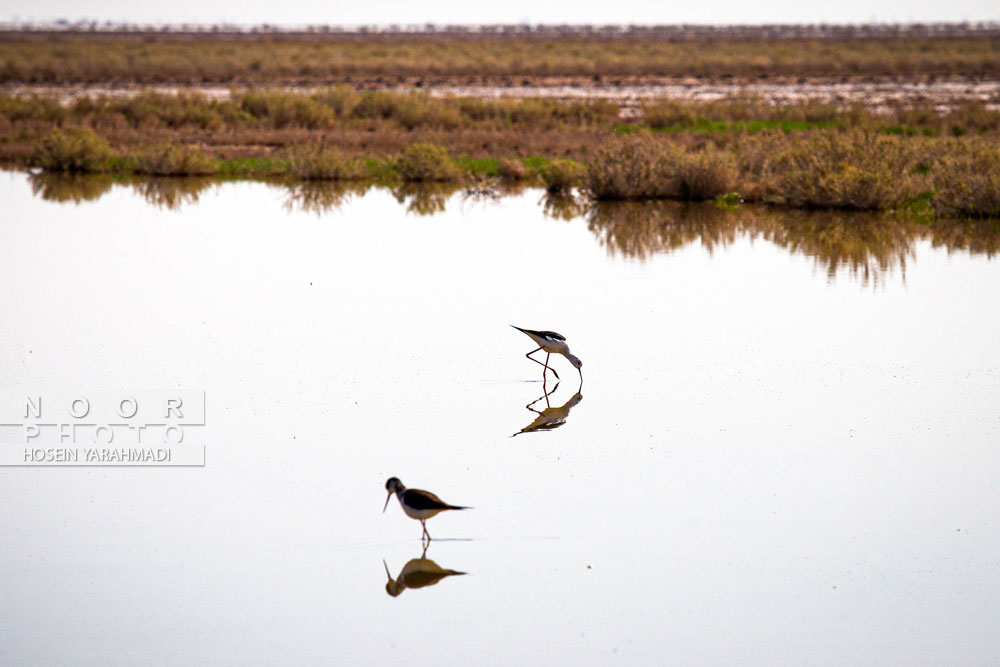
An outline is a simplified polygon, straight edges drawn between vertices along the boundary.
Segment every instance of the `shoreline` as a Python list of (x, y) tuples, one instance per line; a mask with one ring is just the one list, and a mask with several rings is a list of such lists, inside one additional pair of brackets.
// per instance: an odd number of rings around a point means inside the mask
[(518, 99), (551, 99), (561, 101), (605, 100), (619, 105), (619, 118), (631, 119), (639, 116), (642, 102), (661, 98), (691, 103), (738, 97), (755, 97), (767, 104), (778, 105), (807, 101), (815, 101), (846, 106), (860, 103), (876, 113), (885, 112), (891, 104), (925, 104), (944, 109), (966, 102), (982, 102), (988, 109), (1000, 110), (1000, 78), (964, 77), (857, 79), (825, 79), (803, 80), (792, 77), (766, 81), (752, 80), (740, 81), (687, 78), (672, 78), (604, 83), (585, 78), (547, 78), (521, 82), (485, 82), (477, 78), (459, 77), (425, 82), (415, 78), (390, 84), (376, 79), (358, 81), (332, 81), (314, 85), (280, 82), (265, 86), (242, 84), (223, 85), (125, 82), (108, 84), (38, 84), (0, 83), (0, 95), (19, 96), (53, 96), (66, 106), (83, 97), (125, 98), (148, 93), (171, 95), (198, 95), (213, 100), (225, 100), (234, 93), (262, 90), (311, 95), (330, 87), (349, 86), (358, 91), (382, 91), (400, 94), (421, 93), (437, 98), (473, 98), (483, 100)]
[(315, 180), (479, 181), (493, 179), (542, 182), (551, 192), (582, 186), (598, 200), (629, 199), (712, 200), (721, 197), (804, 208), (907, 211), (921, 216), (1000, 217), (1000, 112), (976, 100), (942, 111), (932, 104), (895, 106), (882, 115), (859, 105), (846, 107), (812, 100), (773, 105), (751, 96), (708, 101), (639, 100), (638, 114), (623, 120), (621, 107), (607, 100), (491, 99), (383, 92), (361, 92), (342, 86), (312, 94), (265, 91), (230, 92), (227, 99), (145, 91), (129, 97), (81, 97), (68, 104), (46, 97), (0, 95), (0, 160), (57, 171), (273, 177)]

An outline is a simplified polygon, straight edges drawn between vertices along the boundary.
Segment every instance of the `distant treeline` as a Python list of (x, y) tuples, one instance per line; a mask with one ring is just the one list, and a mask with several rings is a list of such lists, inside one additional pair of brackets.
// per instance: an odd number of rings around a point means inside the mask
[(1000, 22), (825, 24), (695, 25), (540, 25), (518, 24), (462, 25), (418, 24), (364, 25), (305, 25), (299, 26), (219, 24), (149, 24), (105, 22), (88, 20), (58, 20), (44, 23), (0, 22), (0, 39), (34, 38), (57, 35), (84, 35), (98, 33), (104, 37), (140, 38), (147, 36), (172, 36), (178, 39), (245, 39), (266, 36), (292, 40), (369, 39), (373, 36), (440, 39), (465, 38), (469, 39), (514, 37), (520, 39), (535, 37), (549, 40), (561, 37), (618, 40), (624, 39), (677, 41), (711, 39), (755, 40), (762, 39), (820, 39), (843, 40), (905, 38), (1000, 38)]

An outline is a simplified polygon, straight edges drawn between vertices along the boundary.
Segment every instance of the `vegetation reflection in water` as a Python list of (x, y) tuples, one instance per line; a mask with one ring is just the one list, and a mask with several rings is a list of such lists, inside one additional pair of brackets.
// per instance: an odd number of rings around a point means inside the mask
[(406, 589), (417, 589), (435, 585), (447, 577), (467, 574), (464, 572), (443, 568), (434, 561), (425, 557), (429, 544), (424, 547), (420, 556), (409, 560), (394, 579), (391, 574), (387, 563), (383, 559), (383, 563), (388, 580), (385, 587), (386, 592), (393, 597), (397, 597)]
[(210, 188), (219, 184), (220, 180), (207, 177), (156, 177), (146, 178), (124, 177), (107, 174), (60, 173), (32, 173), (30, 177), (32, 192), (43, 200), (65, 203), (80, 203), (97, 200), (110, 192), (115, 185), (125, 185), (131, 188), (149, 203), (162, 208), (177, 209), (186, 204), (198, 203), (201, 194)]
[(355, 197), (363, 196), (368, 190), (370, 185), (364, 182), (341, 181), (337, 182), (307, 181), (287, 186), (287, 196), (284, 207), (290, 212), (298, 210), (319, 215), (339, 208)]
[[(881, 215), (828, 211), (803, 211), (754, 206), (725, 208), (711, 204), (695, 204), (664, 200), (656, 201), (591, 202), (570, 194), (543, 194), (539, 203), (546, 218), (565, 221), (582, 218), (610, 255), (642, 260), (698, 242), (709, 252), (726, 247), (741, 238), (763, 239), (791, 252), (812, 257), (832, 279), (843, 268), (865, 283), (877, 283), (895, 268), (904, 272), (918, 241), (929, 240), (932, 246), (994, 257), (1000, 250), (1000, 222), (993, 220), (937, 220), (930, 225)], [(43, 200), (79, 203), (96, 200), (117, 186), (131, 188), (152, 205), (172, 209), (197, 203), (202, 192), (223, 182), (217, 179), (192, 177), (148, 178), (35, 172), (29, 176), (33, 192)], [(502, 196), (523, 194), (523, 188), (469, 187), (447, 183), (389, 185), (390, 192), (408, 213), (421, 216), (442, 213), (449, 204), (495, 200)], [(286, 190), (285, 209), (321, 215), (333, 211), (376, 186), (365, 182), (327, 181), (269, 185)]]
[(934, 246), (993, 257), (1000, 249), (1000, 224), (994, 221), (939, 220), (929, 225), (877, 215), (829, 211), (796, 211), (756, 206), (743, 206), (731, 211), (711, 205), (693, 205), (669, 201), (599, 203), (589, 208), (585, 214), (589, 228), (611, 254), (644, 259), (652, 255), (679, 249), (698, 241), (710, 253), (716, 248), (730, 246), (737, 238), (763, 239), (794, 254), (801, 254), (814, 258), (832, 280), (842, 268), (863, 281), (877, 283), (889, 272), (897, 268), (904, 272), (908, 261), (913, 259), (917, 241), (930, 239)]

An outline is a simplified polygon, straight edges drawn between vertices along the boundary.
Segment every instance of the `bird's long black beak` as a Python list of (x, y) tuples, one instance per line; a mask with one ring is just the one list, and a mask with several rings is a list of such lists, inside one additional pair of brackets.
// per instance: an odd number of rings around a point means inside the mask
[(392, 495), (392, 492), (389, 492), (384, 506), (383, 509), (383, 513), (386, 511), (389, 501)]

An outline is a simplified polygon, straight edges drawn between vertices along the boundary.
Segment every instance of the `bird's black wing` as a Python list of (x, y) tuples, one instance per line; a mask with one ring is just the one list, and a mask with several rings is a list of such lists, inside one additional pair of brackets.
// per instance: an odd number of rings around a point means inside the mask
[(410, 507), (416, 510), (451, 509), (459, 509), (458, 507), (447, 504), (434, 494), (429, 492), (417, 489), (409, 489), (404, 492), (403, 497), (404, 502)]
[(527, 334), (529, 334), (555, 341), (561, 342), (565, 342), (566, 338), (562, 335), (553, 331), (543, 331), (531, 330), (511, 325), (514, 328)]

